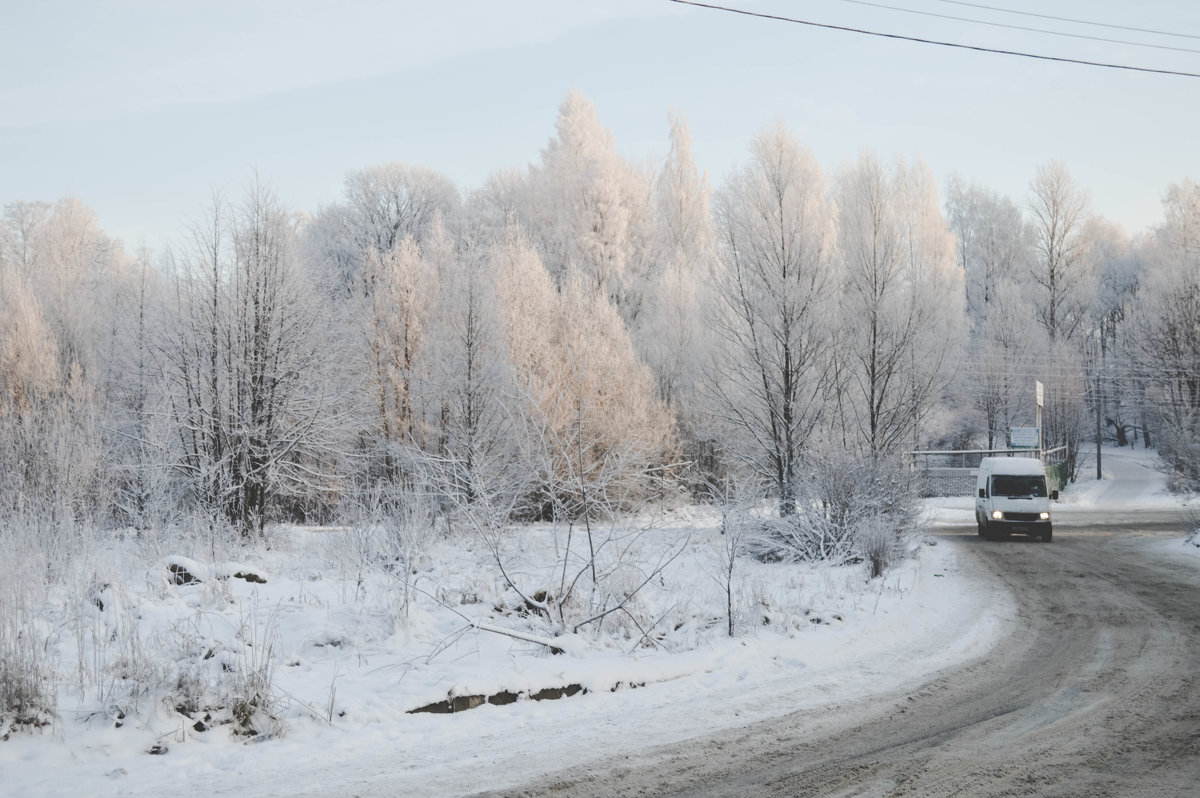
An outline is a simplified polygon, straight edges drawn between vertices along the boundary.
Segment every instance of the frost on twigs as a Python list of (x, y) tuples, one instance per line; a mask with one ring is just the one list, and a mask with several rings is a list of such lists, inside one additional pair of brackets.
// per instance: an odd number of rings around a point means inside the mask
[(904, 555), (906, 541), (921, 528), (916, 479), (912, 473), (897, 462), (887, 459), (811, 458), (805, 476), (798, 487), (795, 513), (788, 516), (761, 518), (747, 546), (748, 552), (763, 561), (806, 562), (827, 562), (838, 565), (866, 562), (870, 579), (879, 576)]
[(45, 641), (50, 634), (31, 602), (35, 592), (27, 589), (26, 580), (10, 566), (0, 583), (0, 740), (7, 740), (13, 731), (38, 728), (52, 724), (56, 709), (56, 689), (53, 664), (49, 658)]
[(1200, 548), (1200, 518), (1193, 514), (1189, 519), (1190, 530), (1185, 539), (1185, 545), (1189, 545), (1193, 547)]
[(171, 634), (163, 641), (173, 663), (168, 681), (170, 688), (162, 700), (170, 709), (185, 718), (185, 724), (195, 731), (206, 731), (214, 726), (229, 725), (234, 735), (249, 737), (276, 737), (283, 732), (280, 702), (274, 687), (277, 629), (275, 615), (271, 612), (264, 621), (243, 617), (237, 626), (220, 623), (218, 618), (197, 618), (176, 623)]

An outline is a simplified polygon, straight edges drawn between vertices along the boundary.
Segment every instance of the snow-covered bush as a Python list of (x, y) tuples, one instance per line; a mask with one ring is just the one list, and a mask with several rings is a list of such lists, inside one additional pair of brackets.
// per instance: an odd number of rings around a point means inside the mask
[(881, 515), (875, 515), (863, 519), (855, 534), (855, 549), (858, 555), (867, 565), (869, 577), (873, 579), (884, 574), (903, 553), (902, 536), (897, 534), (889, 519)]
[(117, 564), (105, 564), (88, 572), (80, 570), (73, 583), (65, 586), (70, 613), (68, 626), (74, 633), (77, 686), (83, 704), (93, 707), (93, 711), (118, 721), (141, 710), (141, 702), (161, 689), (165, 676), (164, 667), (142, 634), (140, 601), (122, 582)]
[(228, 626), (224, 617), (209, 618), (200, 614), (177, 624), (159, 642), (171, 661), (163, 702), (169, 709), (197, 722), (198, 729), (231, 723), (236, 735), (273, 737), (281, 735), (280, 702), (273, 685), (276, 663), (276, 619), (273, 613), (262, 621), (243, 616), (237, 627)]
[(274, 687), (274, 673), (277, 662), (276, 651), (277, 624), (273, 613), (261, 625), (245, 618), (237, 635), (239, 643), (234, 667), (225, 685), (229, 708), (235, 722), (235, 733), (251, 736), (262, 735), (275, 738), (284, 732), (280, 716), (280, 701)]
[(370, 576), (377, 573), (390, 574), (396, 594), (395, 613), (398, 618), (408, 617), (410, 606), (413, 601), (418, 573), (426, 554), (439, 532), (439, 522), (436, 494), (421, 488), (408, 489), (380, 484), (357, 495), (343, 512), (351, 521), (348, 527), (332, 541), (332, 554), (354, 580), (356, 600), (362, 598)]
[(1168, 415), (1162, 413), (1161, 426), (1158, 434), (1157, 443), (1159, 455), (1168, 471), (1167, 488), (1174, 493), (1186, 493), (1200, 490), (1200, 433), (1196, 432), (1199, 425), (1191, 418), (1182, 424), (1174, 423)]
[(1189, 506), (1185, 512), (1185, 521), (1188, 531), (1185, 537), (1185, 543), (1200, 548), (1200, 511), (1194, 507)]
[(841, 454), (810, 458), (807, 470), (797, 489), (796, 513), (785, 517), (762, 519), (758, 533), (749, 543), (748, 550), (761, 560), (802, 562), (823, 561), (839, 564), (864, 561), (869, 563), (871, 577), (882, 574), (903, 549), (903, 541), (919, 529), (918, 483), (915, 474), (901, 463), (891, 459), (852, 458)]
[(57, 704), (54, 666), (46, 643), (49, 633), (40, 608), (34, 605), (33, 599), (38, 593), (19, 563), (6, 557), (7, 566), (0, 573), (0, 739), (6, 739), (13, 729), (45, 726), (53, 721)]
[(415, 597), (416, 584), (423, 561), (437, 533), (438, 521), (435, 500), (431, 494), (419, 491), (412, 491), (388, 507), (380, 516), (383, 534), (382, 542), (386, 566), (395, 578), (399, 591), (397, 611), (400, 616), (407, 618)]

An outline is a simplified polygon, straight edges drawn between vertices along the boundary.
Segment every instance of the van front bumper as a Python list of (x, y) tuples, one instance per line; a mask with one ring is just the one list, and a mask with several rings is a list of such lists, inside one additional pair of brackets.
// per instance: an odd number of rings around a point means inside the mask
[(1052, 522), (1047, 519), (1020, 517), (1021, 516), (1035, 514), (1023, 514), (1007, 513), (1003, 519), (989, 518), (986, 525), (988, 530), (997, 534), (1005, 534), (1020, 533), (1034, 535), (1042, 535), (1052, 530)]

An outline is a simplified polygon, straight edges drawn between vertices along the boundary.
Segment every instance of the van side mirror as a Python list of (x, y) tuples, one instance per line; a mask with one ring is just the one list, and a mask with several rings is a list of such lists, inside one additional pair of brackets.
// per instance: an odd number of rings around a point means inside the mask
[(1052, 500), (1057, 501), (1059, 497), (1059, 492), (1056, 490), (1051, 490), (1049, 498)]
[(987, 492), (986, 488), (978, 488), (978, 494), (979, 498), (987, 498)]

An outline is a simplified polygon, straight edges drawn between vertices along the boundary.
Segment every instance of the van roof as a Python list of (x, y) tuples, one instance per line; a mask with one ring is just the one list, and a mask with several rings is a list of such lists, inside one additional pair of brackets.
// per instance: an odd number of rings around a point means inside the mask
[(1045, 469), (1040, 460), (1032, 457), (981, 457), (980, 470), (988, 471), (992, 473), (1023, 475), (1045, 475)]

